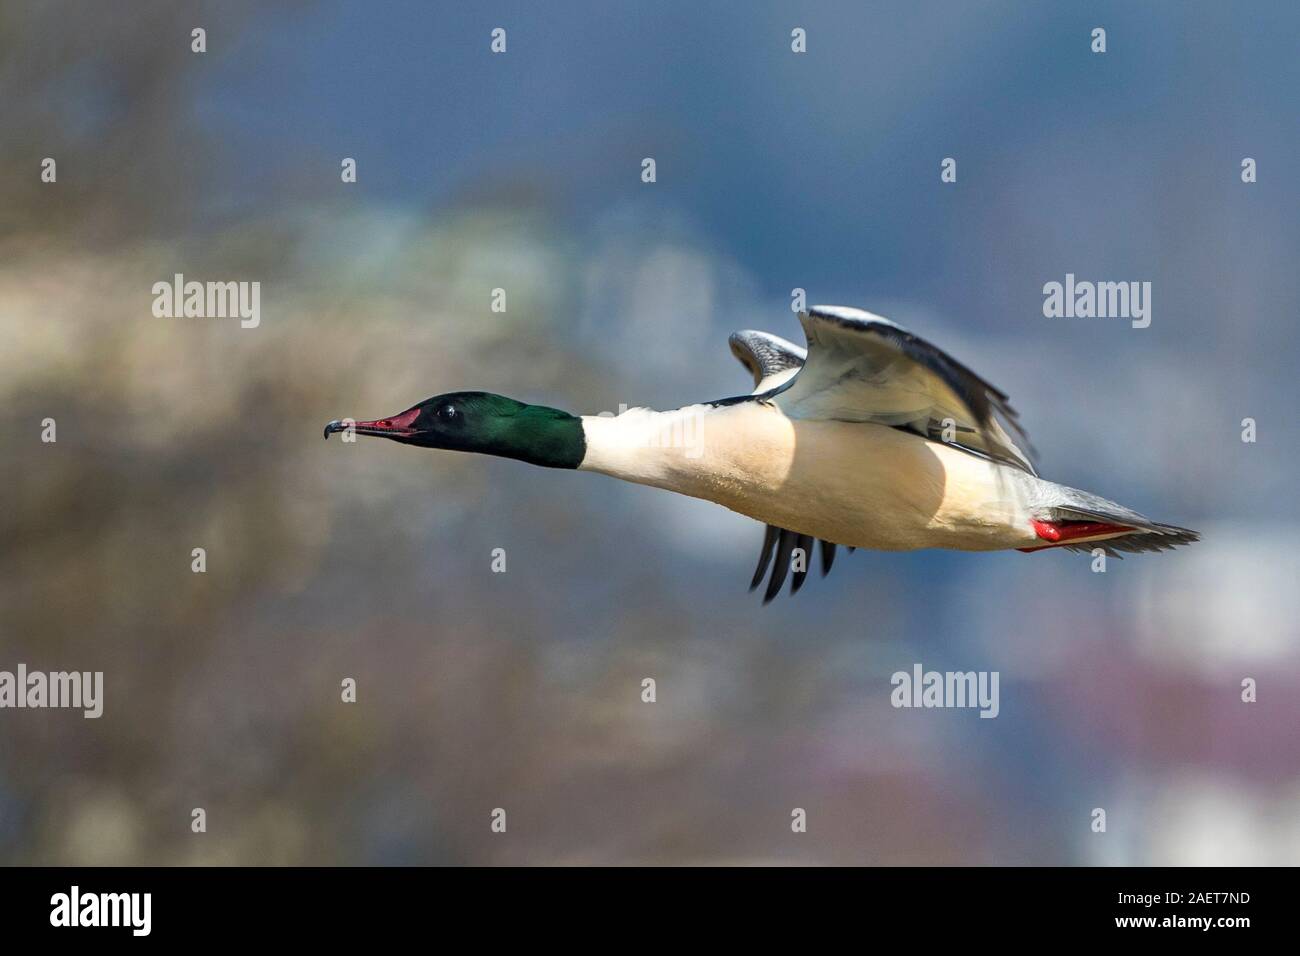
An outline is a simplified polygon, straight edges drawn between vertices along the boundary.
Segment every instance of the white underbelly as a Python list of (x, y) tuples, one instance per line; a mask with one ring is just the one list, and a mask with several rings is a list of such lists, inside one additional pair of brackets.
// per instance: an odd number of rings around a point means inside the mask
[[(616, 451), (609, 446), (620, 418), (588, 429), (589, 456), (583, 467), (709, 500), (763, 522), (839, 544), (889, 551), (934, 547), (968, 550), (992, 550), (1040, 544), (1029, 522), (1030, 512), (1025, 497), (1030, 476), (902, 431), (878, 425), (828, 421), (789, 420), (772, 406), (748, 402), (721, 408), (697, 406), (657, 415), (638, 426), (630, 419), (619, 433), (625, 447)], [(693, 415), (695, 420), (685, 425), (680, 415)]]

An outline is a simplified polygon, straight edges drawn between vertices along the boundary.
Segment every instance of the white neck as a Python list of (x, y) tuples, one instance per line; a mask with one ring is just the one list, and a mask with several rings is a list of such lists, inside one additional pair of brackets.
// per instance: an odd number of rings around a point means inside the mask
[(717, 414), (718, 409), (709, 405), (692, 405), (668, 411), (658, 411), (642, 408), (630, 409), (617, 416), (603, 415), (582, 417), (587, 450), (580, 468), (643, 484), (691, 493), (689, 489), (704, 466), (705, 420)]

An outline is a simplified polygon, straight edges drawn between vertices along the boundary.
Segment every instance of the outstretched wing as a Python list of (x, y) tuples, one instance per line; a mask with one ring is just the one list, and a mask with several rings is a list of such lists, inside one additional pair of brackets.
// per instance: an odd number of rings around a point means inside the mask
[[(1029, 441), (1004, 393), (937, 347), (888, 320), (857, 309), (837, 306), (816, 306), (799, 315), (808, 342), (807, 357), (802, 369), (772, 398), (789, 417), (875, 423), (911, 430), (928, 439), (939, 440), (1034, 474)], [(1028, 453), (1013, 441), (1007, 430), (1013, 431)]]
[[(746, 330), (733, 333), (729, 338), (730, 350), (754, 378), (754, 395), (769, 392), (792, 379), (805, 364), (806, 350), (777, 336), (761, 331)], [(757, 589), (771, 566), (771, 572), (764, 598), (765, 605), (778, 594), (787, 576), (791, 576), (791, 595), (801, 588), (813, 561), (812, 546), (814, 539), (767, 524), (757, 567), (750, 587), (750, 591)], [(835, 557), (837, 544), (818, 540), (823, 575), (829, 572)]]

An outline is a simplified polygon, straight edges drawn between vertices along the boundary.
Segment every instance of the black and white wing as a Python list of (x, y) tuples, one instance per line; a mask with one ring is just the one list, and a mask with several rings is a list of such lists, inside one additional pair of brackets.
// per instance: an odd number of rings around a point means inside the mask
[[(1034, 474), (1029, 441), (1004, 393), (937, 347), (888, 320), (858, 309), (836, 306), (816, 306), (799, 315), (808, 344), (804, 367), (772, 398), (788, 417), (876, 423), (911, 430), (926, 438), (938, 440)], [(1008, 435), (1008, 429), (1015, 434), (1028, 454)]]
[[(768, 393), (790, 381), (805, 364), (806, 350), (777, 336), (761, 331), (745, 330), (731, 334), (729, 343), (732, 353), (752, 374), (755, 387), (752, 394)], [(795, 593), (801, 588), (813, 561), (813, 538), (769, 525), (765, 529), (759, 560), (750, 588), (755, 590), (771, 570), (764, 598), (765, 605), (778, 594), (787, 576), (791, 576), (791, 594)], [(833, 563), (837, 547), (834, 543), (817, 540), (823, 575), (828, 573)]]
[(751, 330), (742, 330), (731, 334), (728, 341), (733, 354), (750, 372), (754, 380), (754, 394), (769, 391), (787, 382), (802, 368), (806, 358), (806, 349), (766, 332)]

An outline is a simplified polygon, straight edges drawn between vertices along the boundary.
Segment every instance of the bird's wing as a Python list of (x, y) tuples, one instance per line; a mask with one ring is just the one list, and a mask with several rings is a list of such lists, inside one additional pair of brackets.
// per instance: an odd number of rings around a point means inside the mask
[[(907, 429), (932, 440), (942, 440), (963, 449), (1034, 474), (1028, 438), (1003, 393), (937, 347), (888, 320), (857, 309), (835, 306), (816, 306), (799, 315), (808, 342), (807, 357), (802, 369), (772, 398), (788, 417), (874, 423)], [(1009, 437), (1008, 428), (1016, 435), (1028, 454)]]
[[(770, 392), (789, 381), (804, 365), (806, 350), (777, 336), (762, 331), (744, 330), (732, 333), (729, 340), (731, 351), (753, 376), (755, 395)], [(750, 588), (752, 592), (769, 576), (763, 603), (769, 603), (781, 590), (788, 574), (791, 578), (791, 595), (800, 589), (813, 562), (812, 548), (813, 538), (767, 524), (757, 567)], [(818, 540), (823, 575), (828, 573), (833, 563), (837, 547), (834, 543)]]
[[(768, 524), (765, 529), (765, 534), (760, 551), (760, 557), (750, 587), (751, 592), (757, 588), (772, 567), (762, 603), (767, 604), (779, 593), (788, 573), (791, 578), (791, 595), (801, 588), (813, 562), (811, 547), (815, 539)], [(818, 540), (823, 576), (829, 573), (835, 557), (837, 545), (828, 541)], [(852, 553), (856, 549), (849, 545), (848, 552)]]
[(754, 394), (768, 391), (788, 381), (803, 366), (806, 356), (806, 350), (777, 336), (762, 331), (742, 330), (731, 334), (728, 341), (733, 354), (751, 374), (754, 380)]

